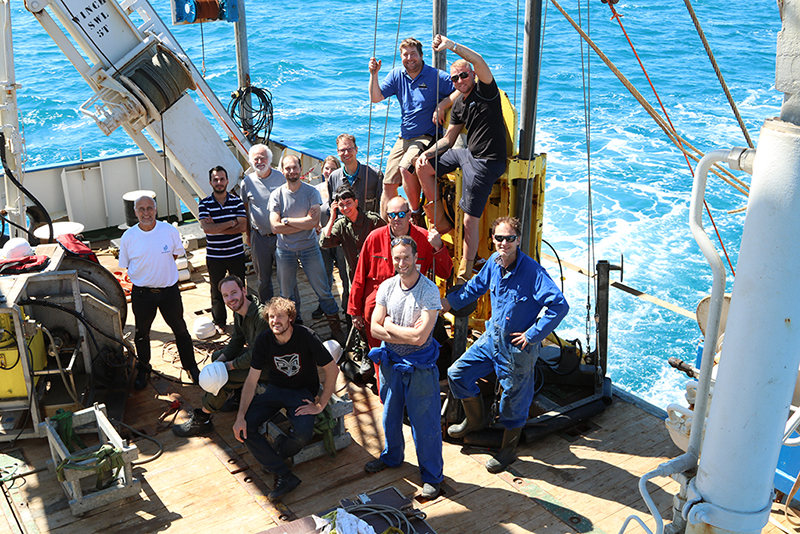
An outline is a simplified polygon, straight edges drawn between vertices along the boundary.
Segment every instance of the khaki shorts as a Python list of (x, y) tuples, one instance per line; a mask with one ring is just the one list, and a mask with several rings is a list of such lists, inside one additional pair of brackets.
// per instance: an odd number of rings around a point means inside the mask
[(433, 138), (432, 136), (426, 135), (406, 140), (399, 136), (388, 157), (383, 183), (388, 184), (402, 185), (402, 179), (399, 170), (401, 168), (406, 168), (415, 163), (416, 159), (426, 148)]

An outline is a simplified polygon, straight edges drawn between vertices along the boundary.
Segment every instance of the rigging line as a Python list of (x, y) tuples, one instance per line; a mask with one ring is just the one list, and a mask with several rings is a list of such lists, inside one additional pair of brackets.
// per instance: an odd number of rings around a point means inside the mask
[[(612, 19), (616, 19), (638, 62), (657, 100), (672, 131), (677, 134), (676, 130), (662, 101), (655, 88), (637, 52), (622, 23), (622, 16), (618, 14), (613, 5), (610, 1), (608, 4), (613, 14)], [(703, 202), (706, 212), (713, 227), (732, 273), (735, 277), (735, 271), (710, 209), (704, 198)], [(694, 170), (690, 162), (686, 151), (682, 151), (692, 177), (694, 177)]]
[[(670, 128), (654, 108), (600, 49), (592, 40), (575, 22), (556, 0), (551, 0), (554, 5), (594, 51), (598, 56), (640, 104), (678, 149), (686, 153), (686, 146), (701, 157), (705, 154)], [(747, 197), (749, 186), (735, 176), (729, 171), (720, 166), (715, 164), (715, 168), (710, 169), (714, 174)], [(696, 161), (700, 159), (690, 152), (689, 157)]]
[[(373, 103), (370, 96), (368, 123), (367, 155), (366, 161), (369, 165), (370, 155), (371, 127), (373, 108)], [(375, 20), (373, 40), (373, 52), (372, 57), (376, 57), (377, 41), (377, 28), (378, 24), (379, 2), (381, 0), (376, 0), (375, 16)], [(365, 200), (366, 202), (366, 195)]]
[[(162, 149), (163, 153), (162, 156), (164, 164), (164, 171), (165, 189), (166, 211), (167, 223), (169, 223), (170, 215), (169, 201), (170, 191), (168, 180), (168, 160), (163, 114), (161, 118), (162, 140)], [(157, 209), (156, 211), (156, 218), (157, 216)]]
[[(593, 208), (591, 170), (591, 121), (590, 86), (591, 82), (590, 63), (590, 58), (587, 45), (586, 56), (584, 60), (584, 44), (582, 39), (580, 42), (584, 107), (584, 116), (586, 151), (587, 179), (587, 272), (591, 272), (595, 261), (595, 248), (593, 226)], [(596, 278), (587, 276), (585, 333), (587, 351), (590, 347), (592, 317), (591, 310), (591, 300), (596, 283)], [(587, 0), (587, 34), (590, 34), (590, 24), (589, 1)], [(582, 25), (582, 13), (580, 9), (580, 2), (578, 2), (579, 10), (579, 21)]]
[(740, 114), (737, 106), (726, 83), (717, 63), (708, 41), (700, 25), (700, 23), (691, 4), (691, 0), (684, 0), (685, 4), (709, 58), (710, 61), (738, 123), (749, 147), (755, 148), (746, 126)]
[[(382, 168), (383, 158), (385, 152), (385, 148), (388, 125), (388, 120), (391, 103), (391, 98), (387, 102), (387, 104), (384, 125), (384, 129), (381, 150), (378, 168), (379, 172)], [(399, 8), (396, 37), (394, 51), (392, 66), (393, 70), (395, 68), (397, 56), (397, 51), (399, 43), (399, 35), (403, 9), (403, 0), (401, 0)]]
[(202, 75), (204, 79), (206, 75), (205, 55), (204, 38), (203, 24), (204, 23), (200, 22), (201, 44), (202, 66)]
[(515, 52), (514, 75), (514, 98), (512, 102), (516, 109), (520, 109), (517, 103), (517, 85), (519, 50), (519, 36), (520, 14), (520, 0), (517, 0), (517, 6), (515, 43)]

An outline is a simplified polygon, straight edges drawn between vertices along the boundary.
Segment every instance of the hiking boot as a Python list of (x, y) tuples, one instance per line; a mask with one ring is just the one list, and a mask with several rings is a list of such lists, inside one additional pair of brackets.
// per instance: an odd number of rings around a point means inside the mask
[(277, 476), (275, 480), (275, 486), (272, 492), (269, 493), (267, 497), (270, 502), (275, 502), (279, 500), (284, 496), (296, 488), (301, 482), (301, 480), (291, 472), (286, 474)]
[(427, 500), (433, 500), (439, 495), (440, 491), (440, 484), (434, 484), (424, 483), (420, 497)]
[(191, 437), (207, 435), (214, 431), (214, 426), (210, 419), (210, 414), (205, 413), (202, 409), (195, 409), (192, 414), (189, 420), (179, 425), (173, 425), (172, 430), (173, 434), (178, 437)]
[(426, 221), (425, 214), (423, 210), (417, 211), (411, 211), (410, 214), (411, 220), (413, 224), (421, 228), (426, 229), (427, 227)]
[[(380, 457), (370, 461), (365, 464), (365, 472), (370, 474), (374, 474), (382, 471), (387, 468), (395, 468), (392, 466), (387, 465)], [(398, 465), (394, 467), (399, 467)]]
[(319, 304), (317, 309), (313, 311), (311, 315), (313, 319), (317, 320), (322, 318), (325, 314), (320, 305)]
[(147, 385), (149, 378), (149, 371), (143, 368), (139, 368), (133, 385), (135, 390), (143, 390)]

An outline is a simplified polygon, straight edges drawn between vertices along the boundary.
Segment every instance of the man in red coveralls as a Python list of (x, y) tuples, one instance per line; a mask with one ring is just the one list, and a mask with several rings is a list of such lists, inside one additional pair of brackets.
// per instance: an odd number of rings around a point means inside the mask
[[(354, 325), (362, 331), (371, 317), (375, 306), (376, 293), (380, 284), (396, 274), (392, 260), (390, 243), (393, 238), (409, 235), (418, 243), (417, 267), (424, 276), (432, 269), (437, 277), (448, 278), (452, 271), (452, 260), (442, 241), (441, 237), (435, 229), (427, 231), (411, 223), (411, 211), (405, 198), (397, 196), (391, 199), (387, 205), (388, 226), (381, 227), (371, 232), (364, 242), (351, 286), (347, 312), (351, 317)], [(366, 332), (370, 349), (379, 346), (381, 342), (373, 338), (368, 326)]]

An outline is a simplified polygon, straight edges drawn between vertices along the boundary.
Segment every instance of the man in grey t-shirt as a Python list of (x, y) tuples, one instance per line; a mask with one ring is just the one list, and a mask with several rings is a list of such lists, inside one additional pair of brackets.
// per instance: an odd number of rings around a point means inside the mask
[(270, 196), (273, 191), (287, 182), (282, 173), (276, 169), (271, 168), (272, 152), (263, 144), (252, 145), (249, 154), (249, 161), (255, 172), (248, 175), (243, 180), (240, 191), (247, 215), (247, 227), (244, 235), (245, 241), (251, 248), (252, 261), (258, 280), (257, 294), (260, 302), (268, 302), (274, 295), (272, 284), (272, 268), (275, 255), (277, 238), (271, 226), (269, 212), (267, 208)]
[(310, 283), (329, 322), (332, 334), (342, 346), (346, 340), (339, 321), (338, 307), (332, 295), (317, 238), (316, 229), (319, 223), (320, 215), (321, 196), (318, 190), (300, 180), (301, 164), (298, 157), (291, 155), (283, 158), (281, 167), (286, 180), (285, 184), (273, 191), (269, 199), (268, 208), (272, 230), (277, 236), (276, 260), (281, 293), (283, 298), (290, 298), (296, 293), (297, 283), (297, 266), (299, 261)]
[(379, 472), (387, 467), (399, 467), (404, 460), (403, 413), (405, 407), (410, 421), (423, 483), (422, 498), (432, 499), (438, 496), (443, 478), (442, 438), (440, 418), (439, 375), (436, 363), (440, 346), (431, 336), (441, 304), (438, 287), (417, 270), (417, 244), (410, 236), (403, 236), (391, 240), (392, 261), (397, 274), (383, 282), (378, 289), (371, 324), (372, 335), (383, 342), (381, 348), (370, 351), (370, 358), (380, 362), (380, 397), (384, 404), (383, 421), (386, 443), (380, 457), (367, 463), (364, 469), (369, 473)]

